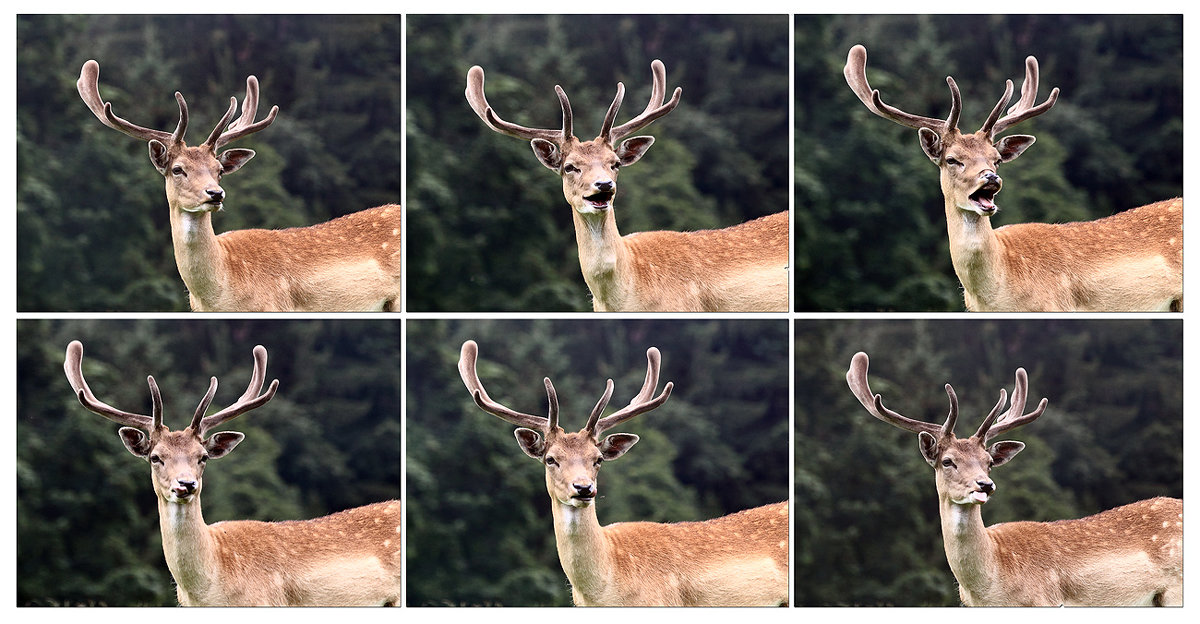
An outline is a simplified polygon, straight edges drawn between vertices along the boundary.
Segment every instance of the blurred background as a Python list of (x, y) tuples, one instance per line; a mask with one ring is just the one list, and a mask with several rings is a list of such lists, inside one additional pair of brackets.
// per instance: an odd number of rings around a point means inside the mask
[(668, 95), (677, 87), (684, 89), (677, 109), (637, 134), (655, 136), (655, 145), (638, 164), (622, 170), (615, 215), (621, 234), (650, 230), (693, 230), (725, 227), (788, 209), (789, 26), (786, 16), (656, 15), (575, 15), (417, 16), (406, 18), (407, 306), (410, 311), (592, 311), (591, 297), (580, 271), (570, 208), (563, 196), (561, 180), (536, 160), (528, 142), (493, 132), (473, 113), (464, 96), (467, 69), (476, 64), (485, 69), (487, 99), (503, 119), (531, 127), (561, 127), (562, 114), (553, 86), (561, 84), (571, 100), (577, 136), (586, 141), (597, 136), (619, 80), (627, 91), (617, 124), (631, 119), (645, 107), (651, 88), (650, 62), (657, 58), (665, 63)]
[(81, 407), (62, 372), (66, 344), (77, 339), (84, 344), (83, 373), (98, 399), (126, 411), (149, 414), (150, 398), (145, 376), (152, 374), (162, 391), (165, 424), (174, 431), (187, 426), (213, 375), (221, 381), (210, 413), (236, 401), (250, 380), (253, 347), (260, 343), (268, 349), (267, 380), (280, 379), (279, 390), (269, 403), (222, 426), (247, 435), (235, 451), (211, 464), (205, 475), (203, 510), (206, 523), (235, 519), (282, 520), (305, 519), (400, 496), (400, 335), (397, 321), (215, 321), (24, 320), (17, 323), (17, 406), (16, 433), (17, 605), (176, 605), (174, 583), (164, 560), (149, 464), (126, 451), (117, 434), (118, 425)]
[(854, 352), (863, 351), (870, 355), (869, 384), (890, 408), (912, 419), (943, 423), (950, 406), (943, 385), (951, 382), (961, 403), (957, 434), (965, 438), (973, 433), (996, 402), (1001, 388), (1013, 391), (1016, 368), (1025, 367), (1029, 378), (1028, 413), (1046, 396), (1049, 405), (1040, 419), (1001, 436), (1027, 444), (1018, 457), (991, 473), (999, 492), (982, 510), (984, 524), (1021, 520), (1047, 521), (1080, 517), (1153, 496), (1183, 496), (1182, 322), (1178, 320), (798, 320), (795, 331), (795, 503), (792, 507), (794, 605), (959, 605), (957, 584), (944, 555), (933, 471), (919, 453), (916, 435), (873, 418), (852, 395), (844, 378)]
[(75, 84), (86, 59), (100, 62), (99, 91), (116, 114), (136, 124), (171, 131), (180, 114), (172, 93), (183, 92), (190, 110), (188, 144), (200, 144), (226, 110), (231, 96), (243, 100), (247, 75), (260, 79), (260, 119), (276, 104), (281, 110), (271, 127), (228, 146), (255, 149), (254, 161), (221, 182), (229, 197), (225, 210), (213, 216), (215, 232), (249, 228), (279, 228), (310, 225), (400, 199), (400, 16), (188, 15), (135, 16), (24, 15), (17, 17), (17, 305), (19, 311), (187, 311), (187, 291), (175, 267), (163, 178), (149, 161), (146, 143), (103, 126), (80, 99)]
[(479, 345), (478, 374), (490, 396), (514, 410), (545, 415), (547, 401), (542, 378), (551, 377), (561, 404), (560, 425), (569, 431), (581, 430), (610, 377), (616, 383), (608, 414), (626, 405), (640, 389), (646, 374), (646, 349), (656, 345), (663, 354), (658, 388), (673, 380), (675, 390), (664, 405), (613, 430), (638, 434), (641, 441), (621, 459), (603, 465), (599, 482), (598, 517), (602, 525), (625, 521), (671, 522), (701, 520), (788, 499), (788, 329), (786, 321), (592, 321), (429, 320), (408, 322), (406, 425), (407, 604), (411, 606), (571, 605), (571, 591), (558, 559), (543, 466), (523, 453), (512, 434), (516, 427), (477, 408), (461, 380), (456, 367), (462, 342), (473, 338)]
[(1183, 194), (1183, 20), (1181, 15), (803, 15), (795, 17), (795, 121), (794, 301), (797, 310), (963, 311), (961, 288), (951, 266), (938, 170), (920, 149), (916, 131), (875, 116), (850, 92), (842, 73), (850, 47), (861, 42), (868, 49), (867, 76), (885, 102), (917, 115), (946, 118), (951, 101), (945, 77), (953, 75), (962, 91), (962, 129), (971, 133), (980, 127), (1004, 90), (1004, 79), (1012, 79), (1019, 96), (1027, 54), (1038, 57), (1041, 73), (1040, 103), (1056, 85), (1062, 90), (1056, 105), (1047, 113), (1014, 127), (1009, 133), (1034, 134), (1038, 141), (1018, 159), (998, 169), (1005, 182), (992, 225), (1022, 222), (1062, 222), (1094, 219)]

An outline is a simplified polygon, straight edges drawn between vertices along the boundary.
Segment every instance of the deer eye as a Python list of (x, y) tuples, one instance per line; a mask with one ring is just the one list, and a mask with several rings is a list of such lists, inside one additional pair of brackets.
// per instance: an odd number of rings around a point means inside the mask
[(603, 459), (601, 458), (597, 458), (594, 462), (594, 466), (599, 466), (603, 463)]
[(154, 464), (161, 464), (163, 463), (161, 459), (158, 455), (155, 454), (150, 456), (150, 462)]
[(206, 454), (199, 457), (198, 462), (202, 465), (206, 463), (210, 458), (210, 456)]
[(577, 173), (581, 170), (575, 166), (571, 164), (565, 164), (563, 168), (564, 172), (571, 173)]
[(546, 457), (544, 462), (548, 465), (553, 466), (557, 466), (558, 464), (557, 460), (555, 458), (551, 457)]
[(946, 160), (947, 164), (953, 166), (961, 166), (962, 164), (960, 161), (954, 158), (948, 157)]
[(943, 466), (948, 468), (954, 466), (954, 461), (949, 458), (944, 458), (941, 462)]
[(183, 175), (184, 171), (182, 167), (177, 165), (172, 168), (172, 173), (175, 175)]

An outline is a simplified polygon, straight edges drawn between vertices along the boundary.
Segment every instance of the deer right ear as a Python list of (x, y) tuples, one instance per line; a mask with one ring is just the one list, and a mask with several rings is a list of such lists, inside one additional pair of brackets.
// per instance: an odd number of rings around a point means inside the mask
[(639, 161), (653, 144), (655, 139), (651, 136), (637, 136), (626, 140), (619, 145), (616, 151), (619, 161), (622, 166), (629, 166)]
[(939, 134), (931, 129), (923, 127), (919, 129), (919, 138), (922, 149), (933, 163), (940, 165), (944, 149), (943, 143)]
[(168, 160), (168, 148), (161, 142), (155, 139), (151, 139), (148, 143), (149, 153), (150, 159), (154, 167), (164, 176), (167, 174)]
[(611, 461), (617, 459), (630, 449), (639, 441), (639, 437), (633, 434), (617, 433), (608, 436), (601, 442), (600, 447), (602, 458), (606, 461)]
[(124, 445), (131, 454), (144, 459), (149, 455), (150, 449), (150, 444), (149, 437), (141, 430), (131, 427), (123, 427), (119, 429), (119, 435)]
[(517, 428), (514, 433), (520, 447), (530, 457), (541, 461), (545, 452), (545, 441), (540, 433), (530, 429), (524, 428)]
[(222, 164), (224, 174), (232, 173), (240, 168), (257, 154), (253, 150), (242, 148), (237, 148), (224, 151), (218, 157), (218, 161)]
[(535, 138), (531, 140), (531, 145), (534, 153), (537, 158), (543, 165), (557, 173), (562, 166), (563, 158), (561, 151), (557, 145), (547, 140), (539, 138)]
[(930, 465), (936, 467), (937, 457), (937, 438), (930, 433), (921, 431), (918, 437), (919, 445), (922, 455)]
[(219, 458), (227, 454), (235, 448), (245, 437), (243, 433), (231, 431), (214, 433), (209, 439), (204, 441), (205, 448), (209, 453), (210, 458), (214, 459)]

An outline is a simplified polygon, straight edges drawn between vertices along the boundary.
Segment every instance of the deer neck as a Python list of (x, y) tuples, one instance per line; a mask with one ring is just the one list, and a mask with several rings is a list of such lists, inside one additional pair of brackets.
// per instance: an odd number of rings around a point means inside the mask
[(194, 301), (204, 302), (217, 300), (222, 293), (224, 266), (223, 249), (213, 229), (211, 212), (188, 212), (172, 206), (170, 212), (174, 253), (178, 270)]
[(965, 603), (972, 603), (965, 597), (970, 596), (978, 599), (986, 596), (989, 588), (994, 585), (994, 545), (982, 521), (980, 505), (962, 505), (953, 503), (943, 495), (940, 501), (940, 514), (943, 539), (948, 563), (960, 586)]
[[(198, 494), (191, 502), (184, 504), (167, 501), (160, 496), (158, 502), (161, 533), (165, 559), (180, 591), (181, 602), (194, 602), (202, 597), (205, 589), (214, 585), (213, 571), (217, 568), (216, 547), (208, 527), (203, 520)], [(192, 599), (184, 601), (184, 594)]]
[(557, 548), (561, 565), (571, 583), (575, 596), (583, 596), (587, 602), (596, 602), (586, 598), (599, 596), (612, 587), (608, 541), (597, 519), (595, 504), (580, 508), (564, 504), (556, 500), (552, 502)]
[(1001, 245), (990, 223), (990, 217), (959, 208), (948, 192), (945, 196), (945, 209), (950, 249), (954, 270), (965, 291), (969, 309), (979, 309), (979, 303), (985, 305), (997, 297), (1000, 286), (1004, 281)]
[(617, 228), (613, 208), (598, 212), (583, 213), (579, 210), (572, 210), (581, 269), (586, 282), (593, 295), (597, 311), (622, 309), (621, 302), (631, 294), (623, 280), (630, 274), (630, 260), (626, 245)]

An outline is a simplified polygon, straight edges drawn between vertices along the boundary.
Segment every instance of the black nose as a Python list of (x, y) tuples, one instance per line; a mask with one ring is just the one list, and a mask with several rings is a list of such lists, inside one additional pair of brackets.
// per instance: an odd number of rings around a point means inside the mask
[(218, 188), (214, 190), (209, 188), (206, 192), (209, 196), (211, 201), (223, 201), (224, 193), (223, 189)]
[(995, 490), (995, 484), (989, 480), (979, 480), (976, 482), (982, 492), (989, 494), (993, 493)]
[(587, 483), (581, 484), (577, 483), (572, 485), (576, 491), (576, 496), (590, 498), (595, 496), (595, 487), (593, 483)]
[(594, 184), (597, 190), (602, 191), (611, 191), (614, 187), (614, 182), (610, 180), (605, 180), (603, 181), (599, 181)]
[(197, 485), (197, 481), (187, 480), (177, 480), (175, 489), (177, 494), (182, 495), (189, 495), (195, 492)]
[(1002, 180), (1000, 176), (993, 172), (986, 172), (983, 177), (984, 177), (986, 183), (993, 184), (1000, 184)]

